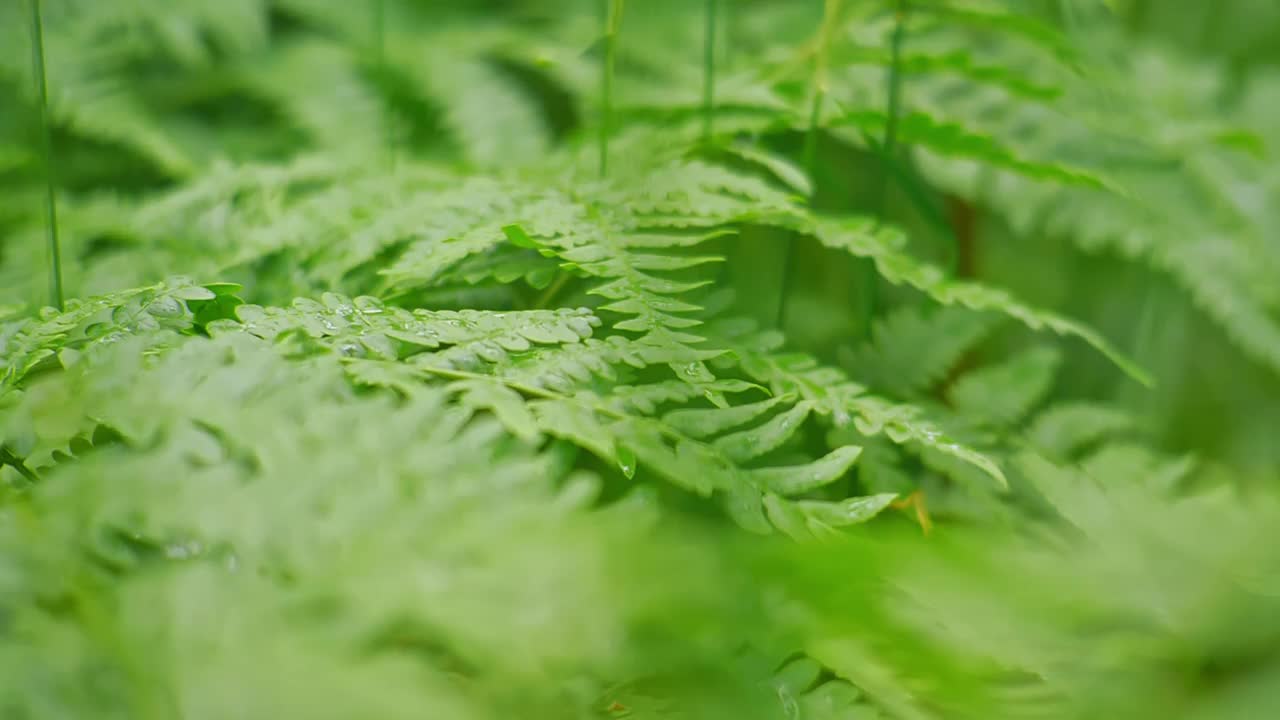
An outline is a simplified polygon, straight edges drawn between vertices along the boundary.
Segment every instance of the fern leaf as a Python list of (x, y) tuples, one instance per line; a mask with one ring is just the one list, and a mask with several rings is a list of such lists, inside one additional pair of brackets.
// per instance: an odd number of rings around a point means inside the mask
[(768, 492), (781, 496), (789, 496), (803, 494), (827, 485), (833, 483), (848, 472), (862, 454), (862, 447), (845, 445), (836, 448), (825, 456), (805, 465), (797, 466), (761, 468), (746, 471), (747, 479)]
[(519, 438), (529, 443), (536, 443), (541, 438), (537, 420), (518, 393), (500, 384), (475, 380), (465, 380), (449, 384), (446, 389), (463, 394), (462, 402), (466, 405), (490, 410), (504, 426)]
[(1062, 32), (1029, 14), (1010, 12), (997, 4), (982, 2), (947, 0), (926, 0), (916, 6), (922, 14), (931, 15), (945, 23), (957, 23), (970, 28), (995, 31), (1000, 35), (1016, 37), (1069, 65), (1076, 65), (1079, 61), (1079, 51)]
[(663, 417), (664, 422), (692, 437), (703, 438), (715, 435), (756, 420), (783, 402), (787, 402), (793, 399), (787, 396), (776, 396), (758, 402), (739, 405), (731, 408), (693, 409), (683, 409), (672, 411)]
[(211, 290), (182, 278), (174, 278), (167, 282), (69, 303), (65, 312), (46, 309), (38, 319), (26, 319), (0, 325), (0, 364), (5, 368), (0, 380), (0, 392), (17, 387), (32, 373), (56, 363), (71, 364), (83, 354), (131, 335), (157, 335), (194, 332), (198, 314), (204, 304), (219, 297)]
[(1004, 313), (1033, 329), (1047, 328), (1058, 334), (1080, 338), (1096, 349), (1136, 380), (1148, 385), (1152, 382), (1148, 374), (1123, 355), (1096, 331), (1077, 322), (1046, 311), (1038, 310), (1018, 301), (1005, 291), (970, 282), (951, 280), (938, 268), (919, 263), (899, 250), (902, 241), (884, 229), (877, 230), (871, 221), (842, 221), (821, 220), (812, 227), (813, 235), (825, 244), (874, 261), (881, 275), (893, 284), (905, 284), (920, 290), (942, 305), (958, 305), (975, 310), (992, 310)]
[(349, 152), (358, 157), (372, 153), (389, 133), (384, 122), (386, 114), (372, 87), (360, 75), (356, 57), (344, 48), (327, 42), (300, 42), (277, 49), (266, 64), (259, 61), (241, 71), (246, 86), (273, 100), (296, 125), (309, 135), (316, 146)]
[(722, 437), (715, 441), (715, 447), (728, 458), (737, 463), (744, 463), (777, 449), (798, 430), (811, 411), (809, 403), (799, 402), (786, 411), (779, 414), (757, 427), (739, 431)]
[(411, 311), (389, 306), (371, 297), (350, 298), (327, 292), (320, 302), (300, 297), (287, 309), (245, 305), (236, 308), (237, 321), (222, 321), (209, 327), (212, 334), (245, 332), (268, 340), (300, 337), (319, 344), (325, 351), (348, 357), (398, 360), (413, 356), (413, 363), (419, 368), (468, 369), (482, 364), (503, 362), (512, 353), (526, 352), (536, 345), (577, 343), (590, 336), (598, 320), (587, 311), (529, 311), (514, 313), (471, 311)]
[(905, 305), (889, 312), (878, 320), (872, 329), (872, 341), (846, 354), (845, 359), (854, 376), (876, 389), (895, 397), (913, 397), (935, 386), (966, 352), (992, 330), (998, 315), (977, 313), (953, 306), (945, 306), (934, 309)]
[(1137, 488), (1159, 497), (1173, 496), (1196, 468), (1198, 461), (1194, 456), (1167, 457), (1137, 443), (1109, 442), (1083, 460), (1080, 467), (1084, 473), (1095, 479), (1111, 477), (1133, 479)]
[(399, 71), (409, 75), (425, 97), (438, 103), (443, 112), (448, 130), (471, 165), (490, 168), (524, 164), (542, 156), (549, 142), (550, 134), (532, 99), (512, 80), (491, 64), (479, 58), (467, 57), (472, 51), (463, 44), (454, 43), (446, 36), (439, 39), (433, 47), (409, 46), (393, 49), (390, 60)]
[(799, 540), (835, 536), (835, 528), (866, 522), (884, 510), (897, 497), (892, 494), (886, 494), (848, 499), (838, 502), (806, 501), (792, 501), (770, 494), (765, 497), (764, 503), (769, 520), (794, 539)]
[[(944, 156), (965, 158), (980, 161), (986, 165), (1016, 172), (1033, 179), (1053, 181), (1064, 184), (1096, 188), (1113, 187), (1115, 183), (1088, 169), (1071, 167), (1060, 163), (1030, 159), (1003, 145), (992, 136), (967, 129), (955, 123), (941, 122), (928, 113), (913, 112), (898, 118), (897, 131), (903, 143), (920, 146)], [(828, 120), (834, 127), (849, 126), (869, 135), (882, 134), (888, 123), (888, 115), (876, 110), (857, 110)]]
[(1052, 407), (1037, 415), (1029, 431), (1032, 442), (1047, 452), (1062, 456), (1070, 455), (1090, 444), (1106, 438), (1113, 438), (1118, 434), (1133, 429), (1133, 419), (1117, 409), (1088, 403), (1071, 403)]
[(884, 434), (897, 444), (912, 443), (935, 450), (977, 467), (1002, 486), (1008, 485), (1004, 474), (991, 459), (951, 438), (936, 425), (923, 418), (924, 410), (911, 405), (893, 403), (867, 394), (864, 387), (851, 381), (838, 369), (822, 365), (814, 358), (801, 354), (781, 354), (775, 352), (779, 343), (777, 336), (766, 334), (736, 338), (728, 342), (744, 372), (758, 381), (769, 386), (775, 395), (794, 394), (820, 415), (831, 418), (836, 427), (846, 426), (851, 420), (858, 431), (867, 436)]
[(948, 396), (957, 412), (964, 416), (997, 425), (1010, 426), (1022, 419), (1048, 393), (1062, 358), (1058, 352), (1049, 347), (1036, 347), (1020, 353), (997, 365), (990, 366), (965, 374), (949, 389)]
[[(909, 49), (902, 52), (899, 61), (900, 72), (911, 75), (928, 76), (942, 74), (951, 74), (976, 84), (1001, 88), (1011, 94), (1028, 100), (1044, 102), (1059, 98), (1063, 93), (1062, 88), (1041, 81), (1011, 66), (982, 60), (966, 47), (935, 51)], [(856, 45), (837, 50), (833, 55), (835, 61), (852, 65), (868, 64), (874, 66), (885, 67), (891, 64), (891, 54), (886, 48)]]

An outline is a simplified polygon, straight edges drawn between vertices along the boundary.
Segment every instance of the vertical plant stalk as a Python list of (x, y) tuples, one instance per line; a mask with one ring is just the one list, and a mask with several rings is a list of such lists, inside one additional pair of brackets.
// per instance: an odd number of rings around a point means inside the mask
[[(388, 73), (385, 43), (385, 0), (373, 0), (372, 13), (373, 46), (375, 67), (380, 82), (385, 83)], [(392, 115), (384, 97), (382, 103), (382, 120), (384, 136), (383, 141), (388, 166), (394, 166), (395, 158), (395, 139), (392, 124)]]
[(51, 304), (59, 310), (64, 308), (61, 255), (58, 224), (51, 133), (49, 119), (43, 29), (40, 0), (29, 0), (31, 24), (30, 29), (32, 48), (32, 65), (39, 112), (42, 156), (46, 190), (45, 200), (48, 253), (49, 292)]
[(803, 165), (811, 180), (815, 182), (817, 145), (818, 141), (819, 127), (826, 96), (825, 90), (819, 88), (813, 93), (803, 150)]
[(704, 75), (703, 98), (703, 115), (702, 138), (705, 143), (709, 143), (713, 133), (713, 123), (715, 94), (716, 48), (718, 5), (718, 0), (705, 0), (704, 39), (704, 46), (703, 69)]
[(829, 83), (828, 72), (828, 57), (832, 36), (838, 17), (842, 0), (824, 0), (824, 12), (814, 51), (814, 69), (812, 79), (812, 98), (803, 154), (803, 160), (806, 171), (813, 180), (816, 170), (816, 152), (823, 107), (827, 96)]
[[(838, 18), (842, 0), (824, 0), (823, 20), (819, 29), (814, 54), (814, 68), (812, 78), (812, 97), (807, 129), (802, 152), (805, 171), (816, 185), (817, 147), (823, 110), (828, 90), (828, 55), (832, 37)], [(794, 249), (794, 235), (788, 238), (782, 262), (780, 295), (774, 324), (781, 328), (786, 312), (787, 299), (790, 291)]]
[[(895, 156), (898, 139), (898, 127), (901, 113), (903, 80), (902, 65), (902, 54), (906, 36), (906, 27), (911, 8), (908, 0), (898, 0), (895, 15), (895, 25), (891, 40), (891, 58), (888, 73), (887, 102), (885, 132), (880, 144), (882, 168), (877, 190), (876, 209), (877, 222), (884, 222), (887, 210), (888, 192), (892, 175), (891, 169), (896, 163)], [(863, 283), (865, 295), (863, 326), (866, 337), (870, 337), (877, 300), (877, 272), (872, 261), (867, 261), (864, 266), (864, 276)]]
[(613, 97), (614, 73), (616, 58), (616, 41), (624, 4), (624, 0), (602, 0), (605, 4), (604, 23), (604, 56), (601, 68), (601, 95), (599, 139), (599, 173), (602, 178), (607, 176), (608, 170), (609, 146), (611, 130), (613, 123)]
[(882, 221), (886, 210), (887, 194), (891, 173), (887, 170), (894, 161), (893, 156), (896, 150), (899, 120), (900, 120), (903, 77), (901, 72), (902, 54), (906, 32), (906, 23), (910, 10), (907, 0), (898, 0), (894, 30), (891, 40), (891, 59), (888, 71), (886, 122), (884, 135), (880, 144), (884, 170), (881, 174), (877, 194), (877, 215)]
[(950, 221), (950, 229), (955, 241), (952, 256), (952, 275), (961, 278), (974, 278), (977, 273), (977, 239), (979, 224), (979, 210), (973, 203), (958, 195), (947, 195), (945, 199)]
[[(1145, 274), (1143, 266), (1135, 264), (1133, 272), (1137, 276), (1132, 283), (1133, 287), (1141, 289), (1142, 298), (1133, 332), (1134, 338), (1130, 355), (1135, 361), (1149, 368), (1159, 367), (1163, 354), (1158, 351), (1159, 332), (1161, 328), (1160, 297), (1160, 288), (1157, 277)], [(1149, 387), (1135, 386), (1131, 383), (1123, 383), (1118, 395), (1144, 419), (1159, 417), (1158, 394), (1149, 392)]]

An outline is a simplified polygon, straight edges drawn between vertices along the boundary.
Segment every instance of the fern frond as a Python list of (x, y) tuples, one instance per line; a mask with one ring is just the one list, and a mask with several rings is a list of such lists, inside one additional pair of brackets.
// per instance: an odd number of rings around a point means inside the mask
[[(683, 297), (706, 284), (703, 280), (674, 279), (667, 274), (694, 269), (719, 257), (671, 253), (672, 249), (696, 245), (723, 233), (723, 226), (791, 208), (787, 197), (754, 177), (739, 175), (705, 163), (683, 163), (662, 167), (624, 184), (614, 182), (600, 193), (607, 205), (596, 204), (592, 199), (576, 200), (567, 194), (558, 199), (550, 198), (519, 210), (522, 223), (505, 226), (504, 231), (514, 243), (557, 256), (571, 268), (603, 281), (588, 291), (609, 301), (599, 309), (628, 316), (613, 327), (639, 334), (637, 342), (649, 363), (668, 363), (682, 377), (692, 383), (705, 385), (715, 380), (701, 363), (719, 351), (698, 349), (704, 339), (692, 330), (703, 322), (692, 315), (701, 308)], [(717, 397), (716, 391), (707, 388), (708, 397)]]
[(265, 64), (257, 57), (247, 67), (237, 68), (241, 83), (253, 93), (269, 99), (295, 125), (307, 134), (314, 146), (363, 158), (384, 142), (389, 132), (382, 100), (360, 72), (359, 58), (347, 49), (332, 43), (316, 40), (309, 40), (278, 47)]
[(0, 378), (0, 390), (9, 390), (24, 382), (27, 376), (56, 362), (69, 365), (75, 362), (81, 353), (92, 351), (94, 347), (114, 343), (129, 335), (193, 332), (202, 304), (217, 300), (218, 294), (205, 286), (194, 285), (188, 280), (176, 278), (168, 282), (120, 292), (83, 301), (70, 301), (64, 313), (48, 308), (38, 319), (24, 319), (0, 325), (0, 363), (6, 371)]
[(897, 496), (892, 494), (886, 494), (850, 499), (838, 502), (810, 501), (792, 501), (770, 494), (765, 497), (765, 507), (769, 520), (794, 539), (803, 540), (815, 537), (826, 538), (839, 536), (834, 529), (864, 522), (884, 510)]
[(1029, 13), (1012, 11), (998, 3), (964, 0), (926, 0), (914, 4), (922, 15), (930, 16), (929, 22), (941, 22), (947, 29), (958, 26), (979, 31), (993, 31), (998, 38), (1014, 38), (1071, 66), (1079, 62), (1080, 55), (1079, 50), (1063, 32)]
[[(1027, 100), (1045, 102), (1059, 97), (1064, 93), (1061, 87), (1041, 81), (1016, 67), (979, 58), (971, 48), (958, 47), (923, 50), (914, 48), (903, 49), (899, 62), (899, 71), (910, 76), (954, 75), (985, 86), (997, 87)], [(873, 45), (855, 45), (851, 44), (837, 49), (832, 55), (836, 61), (850, 66), (865, 65), (883, 67), (890, 65), (891, 57), (887, 49)]]
[[(93, 140), (113, 142), (132, 149), (172, 176), (184, 176), (196, 169), (197, 149), (177, 132), (172, 115), (139, 88), (121, 81), (124, 69), (151, 61), (173, 67), (175, 62), (191, 70), (208, 63), (215, 47), (232, 53), (245, 52), (262, 47), (266, 38), (266, 8), (259, 0), (233, 0), (222, 7), (199, 1), (159, 4), (137, 3), (101, 3), (70, 0), (46, 8), (45, 21), (51, 120)], [(8, 3), (0, 13), (0, 25), (8, 30), (26, 27), (19, 16), (25, 11), (20, 3)], [(25, 79), (28, 71), (15, 63), (21, 58), (8, 55), (0, 61), (0, 73)], [(26, 43), (19, 40), (5, 46), (22, 47)], [(142, 37), (152, 44), (131, 42)]]
[(550, 132), (532, 97), (511, 78), (480, 55), (480, 51), (446, 35), (428, 47), (408, 45), (396, 49), (389, 58), (398, 71), (405, 74), (424, 96), (437, 104), (442, 111), (445, 127), (470, 166), (482, 168), (502, 168), (525, 165), (543, 156), (550, 143)]
[(948, 396), (956, 411), (967, 418), (1000, 426), (1012, 426), (1024, 417), (1048, 393), (1061, 361), (1061, 355), (1050, 347), (1034, 347), (1009, 358), (1001, 364), (988, 366), (966, 374), (948, 389)]
[[(220, 702), (211, 690), (167, 676), (195, 644), (206, 649), (200, 673), (229, 662), (243, 667), (244, 655), (224, 645), (229, 634), (255, 642), (268, 657), (260, 672), (328, 677), (337, 712), (446, 705), (467, 718), (501, 711), (504, 678), (602, 668), (589, 690), (635, 670), (610, 667), (615, 638), (630, 636), (652, 615), (653, 587), (637, 579), (639, 555), (627, 548), (652, 547), (653, 571), (674, 560), (716, 567), (714, 558), (658, 540), (638, 515), (619, 516), (590, 507), (592, 478), (559, 470), (549, 457), (505, 442), (492, 421), (457, 411), (441, 392), (423, 390), (397, 403), (384, 396), (353, 395), (332, 359), (302, 364), (284, 361), (248, 336), (192, 341), (143, 371), (68, 379), (81, 391), (76, 401), (57, 409), (60, 414), (90, 408), (113, 423), (129, 417), (154, 418), (158, 434), (126, 435), (112, 447), (97, 449), (35, 491), (21, 515), (44, 521), (5, 526), (0, 538), (5, 548), (5, 614), (18, 622), (7, 627), (0, 663), (9, 668), (22, 647), (23, 677), (41, 687), (82, 677), (56, 662), (63, 651), (112, 665), (125, 660), (125, 651), (30, 601), (40, 592), (59, 592), (58, 572), (122, 574), (131, 587), (111, 593), (115, 612), (103, 617), (115, 638), (143, 638), (162, 625), (164, 640), (150, 642), (151, 653), (165, 658), (145, 680), (116, 675), (106, 681), (114, 697), (146, 698), (158, 683), (184, 688), (174, 697), (184, 704), (209, 708)], [(333, 605), (317, 626), (327, 639), (298, 645), (284, 629), (279, 582), (311, 584), (321, 578)], [(407, 645), (425, 653), (402, 690), (370, 692), (389, 667), (362, 659), (371, 647), (399, 653)], [(468, 600), (423, 584), (411, 597), (377, 590), (401, 583), (406, 571), (474, 588)], [(471, 701), (450, 689), (458, 672), (482, 661), (493, 688)], [(271, 698), (271, 707), (314, 708), (315, 688), (299, 693), (266, 681), (251, 696)], [(423, 522), (431, 525), (433, 541), (417, 549), (413, 563), (368, 563), (396, 547), (415, 546)], [(537, 591), (527, 618), (511, 617), (508, 603), (540, 582), (555, 585), (557, 592)], [(511, 634), (530, 622), (548, 633), (513, 658)], [(40, 707), (76, 712), (95, 693), (58, 693)], [(537, 703), (581, 715), (587, 707), (552, 690)], [(213, 605), (241, 609), (214, 624), (190, 622)], [(59, 626), (66, 640), (55, 653), (39, 641), (38, 629)], [(279, 508), (290, 507), (294, 531), (279, 533)], [(430, 650), (440, 627), (452, 651)], [(625, 571), (612, 572), (618, 551), (631, 558)], [(704, 575), (708, 600), (724, 587)], [(520, 541), (499, 551), (495, 532)], [(281, 471), (298, 472), (305, 482), (281, 482)], [(22, 712), (31, 705), (25, 696), (7, 699)], [(614, 592), (636, 600), (627, 610), (613, 599)], [(682, 583), (681, 596), (689, 597), (704, 591)], [(520, 692), (520, 704), (529, 711), (532, 696)], [(127, 349), (113, 357), (128, 367)], [(174, 393), (144, 392), (159, 385)], [(634, 582), (635, 595), (617, 584)]]
[(1132, 478), (1135, 487), (1158, 497), (1171, 496), (1178, 492), (1197, 468), (1199, 461), (1193, 456), (1170, 457), (1137, 442), (1109, 442), (1084, 458), (1081, 463), (1081, 470), (1092, 478), (1119, 477)]
[(1134, 423), (1133, 419), (1117, 409), (1090, 403), (1073, 403), (1054, 406), (1036, 416), (1029, 431), (1029, 436), (1034, 444), (1045, 452), (1058, 456), (1067, 456), (1103, 439), (1114, 440), (1117, 435), (1132, 430)]
[(967, 352), (992, 330), (999, 316), (988, 313), (977, 313), (961, 307), (944, 306), (933, 309), (905, 305), (888, 313), (878, 320), (873, 328), (871, 341), (847, 353), (843, 359), (855, 377), (875, 389), (895, 397), (910, 398), (934, 387), (961, 358)]
[(839, 369), (821, 364), (813, 357), (798, 353), (779, 353), (780, 338), (771, 332), (737, 337), (728, 344), (746, 374), (769, 387), (775, 395), (794, 394), (820, 415), (830, 418), (837, 428), (851, 423), (862, 435), (871, 436), (883, 434), (898, 444), (911, 444), (936, 450), (980, 469), (1003, 487), (1007, 483), (1004, 474), (996, 464), (980, 453), (954, 440), (926, 418), (921, 408), (906, 404), (896, 404), (868, 394), (863, 386), (852, 381)]
[[(897, 119), (896, 131), (901, 142), (922, 147), (939, 156), (969, 159), (988, 166), (1007, 170), (1034, 179), (1093, 188), (1109, 187), (1115, 184), (1094, 170), (1050, 161), (1029, 158), (1004, 145), (991, 135), (971, 130), (955, 123), (940, 121), (930, 114), (913, 111)], [(834, 128), (850, 127), (868, 135), (882, 134), (889, 125), (889, 116), (878, 110), (866, 109), (848, 112), (829, 118), (828, 123)]]
[[(535, 343), (544, 345), (581, 342), (601, 322), (586, 310), (528, 311), (507, 313), (476, 311), (411, 311), (385, 305), (375, 298), (365, 296), (352, 299), (326, 292), (320, 301), (297, 298), (289, 309), (242, 305), (235, 310), (238, 321), (218, 322), (209, 328), (211, 334), (245, 332), (271, 341), (298, 331), (317, 341), (330, 352), (347, 357), (370, 357), (383, 360), (398, 360), (412, 357), (415, 366), (436, 365), (446, 368), (470, 369), (485, 363), (499, 363), (511, 353), (529, 351)], [(426, 350), (431, 357), (418, 357)]]
[(1053, 313), (1033, 308), (1020, 302), (1007, 292), (977, 283), (950, 279), (938, 268), (921, 263), (900, 250), (904, 242), (896, 231), (878, 226), (872, 220), (843, 220), (817, 219), (810, 228), (812, 234), (825, 244), (874, 261), (880, 274), (891, 283), (910, 285), (943, 305), (957, 305), (976, 310), (1001, 312), (1034, 329), (1046, 328), (1060, 335), (1077, 337), (1092, 346), (1136, 380), (1149, 385), (1151, 380), (1147, 373), (1128, 359), (1098, 332), (1079, 323)]

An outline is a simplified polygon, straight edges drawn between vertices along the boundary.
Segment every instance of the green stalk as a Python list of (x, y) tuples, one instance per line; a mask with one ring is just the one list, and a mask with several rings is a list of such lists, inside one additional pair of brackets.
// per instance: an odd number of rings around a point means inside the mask
[[(889, 71), (885, 134), (880, 144), (882, 160), (886, 168), (891, 164), (896, 147), (901, 106), (902, 86), (901, 60), (906, 30), (906, 20), (910, 10), (906, 0), (899, 0), (895, 27), (891, 42), (891, 62)], [(881, 174), (877, 202), (877, 212), (882, 221), (885, 215), (890, 173), (886, 171)]]
[(814, 69), (812, 85), (813, 100), (806, 135), (804, 151), (804, 161), (806, 168), (812, 179), (816, 168), (816, 149), (823, 105), (827, 94), (828, 84), (828, 55), (833, 32), (838, 16), (842, 0), (825, 0), (823, 18), (814, 52)]
[[(375, 64), (380, 81), (385, 82), (387, 75), (387, 68), (385, 46), (385, 0), (374, 0), (372, 10), (373, 45)], [(391, 114), (384, 97), (383, 104), (383, 130), (385, 134), (384, 142), (388, 165), (394, 165), (394, 136), (391, 126)]]
[(625, 0), (602, 0), (606, 3), (604, 22), (604, 58), (601, 75), (601, 113), (599, 135), (599, 172), (601, 177), (607, 177), (610, 134), (613, 112), (612, 101), (616, 55), (616, 39)]
[[(832, 35), (839, 13), (842, 0), (824, 0), (824, 10), (822, 23), (819, 29), (816, 47), (814, 51), (814, 68), (812, 86), (812, 101), (803, 150), (803, 162), (806, 172), (816, 184), (817, 150), (818, 135), (828, 86), (827, 72), (828, 54)], [(790, 291), (794, 246), (794, 237), (789, 237), (782, 261), (780, 297), (774, 324), (781, 327), (786, 311), (787, 297)]]
[[(895, 164), (895, 154), (897, 142), (899, 119), (901, 113), (903, 76), (902, 71), (902, 54), (906, 33), (906, 23), (910, 13), (909, 0), (898, 0), (895, 26), (891, 41), (891, 62), (889, 70), (885, 132), (880, 147), (883, 169), (877, 191), (876, 212), (878, 221), (883, 222), (887, 211), (887, 199), (891, 174), (890, 170)], [(864, 261), (863, 283), (865, 296), (863, 312), (863, 330), (868, 338), (871, 333), (872, 323), (877, 303), (877, 272), (873, 262)]]
[(373, 5), (373, 16), (372, 21), (374, 40), (375, 57), (378, 68), (381, 70), (385, 68), (385, 4), (384, 0), (374, 0)]
[(549, 307), (551, 302), (555, 297), (569, 282), (573, 278), (570, 273), (562, 270), (558, 274), (554, 281), (541, 293), (534, 303), (533, 308), (540, 309), (544, 309)]
[(817, 89), (814, 93), (811, 105), (803, 150), (803, 165), (811, 180), (815, 182), (817, 142), (822, 111), (826, 96), (825, 90)]
[(718, 0), (705, 0), (704, 43), (704, 55), (703, 120), (702, 135), (704, 143), (710, 143), (713, 131), (714, 98), (715, 94), (715, 48), (718, 7)]
[(51, 131), (49, 124), (45, 58), (40, 0), (29, 0), (31, 12), (32, 63), (40, 117), (42, 152), (46, 190), (45, 204), (49, 265), (49, 291), (51, 304), (59, 310), (64, 310), (62, 269), (53, 168)]

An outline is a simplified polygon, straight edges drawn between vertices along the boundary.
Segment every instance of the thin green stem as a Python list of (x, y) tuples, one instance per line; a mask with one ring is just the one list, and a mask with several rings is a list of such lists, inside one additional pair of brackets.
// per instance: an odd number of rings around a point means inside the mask
[[(1133, 286), (1142, 288), (1142, 298), (1134, 332), (1134, 340), (1130, 356), (1144, 367), (1151, 367), (1154, 360), (1158, 361), (1161, 356), (1157, 351), (1160, 315), (1159, 310), (1159, 285), (1156, 277), (1145, 274), (1141, 267), (1135, 267), (1134, 272), (1139, 278), (1133, 281)], [(1136, 387), (1131, 383), (1126, 383), (1124, 392), (1128, 394), (1134, 407), (1149, 418), (1158, 415), (1153, 409), (1157, 400), (1153, 393), (1148, 392), (1149, 387)]]
[[(902, 53), (906, 35), (906, 26), (910, 11), (909, 0), (898, 0), (894, 30), (891, 40), (891, 62), (889, 68), (885, 133), (880, 144), (880, 151), (883, 167), (879, 180), (876, 202), (876, 214), (878, 222), (883, 222), (887, 213), (888, 192), (897, 149), (899, 119), (901, 114), (903, 75), (902, 70)], [(877, 288), (878, 274), (873, 262), (865, 261), (863, 268), (864, 303), (862, 327), (866, 336), (870, 337), (877, 301)]]
[(822, 112), (828, 90), (828, 55), (832, 37), (839, 15), (842, 0), (825, 0), (823, 18), (818, 34), (814, 51), (814, 66), (811, 91), (813, 96), (804, 149), (804, 160), (806, 169), (812, 179), (816, 166), (816, 156), (817, 138), (822, 118)]
[(601, 177), (606, 177), (608, 171), (609, 143), (613, 120), (613, 92), (616, 57), (616, 39), (625, 0), (602, 0), (606, 3), (604, 22), (604, 58), (601, 69), (601, 111), (599, 135), (599, 172)]
[(901, 71), (902, 55), (906, 32), (906, 21), (910, 11), (907, 0), (898, 0), (895, 28), (891, 40), (891, 63), (889, 68), (885, 132), (879, 147), (885, 171), (881, 173), (876, 206), (878, 216), (882, 221), (886, 211), (887, 195), (891, 174), (888, 170), (896, 150), (899, 122), (901, 110), (903, 75)]
[(59, 310), (64, 308), (62, 269), (52, 151), (52, 143), (49, 119), (43, 29), (40, 0), (30, 0), (32, 62), (41, 128), (41, 139), (46, 191), (45, 201), (49, 267), (49, 292), (51, 304)]
[[(803, 150), (803, 165), (808, 176), (812, 179), (816, 179), (816, 162), (820, 120), (826, 96), (825, 90), (817, 86), (813, 96)], [(776, 309), (775, 326), (781, 328), (785, 318), (788, 297), (791, 291), (791, 281), (793, 273), (793, 261), (795, 234), (788, 234), (787, 243), (784, 250), (781, 265), (781, 279), (779, 293), (779, 301)]]
[(374, 0), (372, 24), (374, 43), (375, 59), (379, 70), (385, 69), (385, 0)]
[(571, 274), (567, 272), (561, 271), (550, 285), (539, 295), (534, 304), (534, 308), (547, 308), (549, 304), (555, 297), (569, 282), (572, 278)]
[(811, 181), (815, 181), (818, 138), (822, 112), (826, 97), (825, 90), (819, 88), (814, 93), (811, 106), (803, 149), (803, 165)]
[[(889, 157), (887, 167), (898, 187), (902, 188), (913, 205), (921, 215), (923, 219), (941, 233), (954, 237), (954, 233), (943, 209), (930, 196), (931, 191), (913, 168), (896, 158)], [(861, 138), (878, 157), (884, 157), (879, 139), (864, 132)]]
[[(385, 0), (373, 0), (372, 13), (373, 46), (376, 71), (380, 82), (385, 83), (388, 76), (385, 41)], [(382, 119), (386, 159), (389, 166), (393, 166), (395, 157), (395, 145), (394, 134), (391, 126), (392, 120), (390, 110), (387, 106), (384, 97)]]
[[(823, 18), (813, 51), (814, 65), (812, 80), (812, 101), (803, 150), (803, 163), (807, 174), (816, 186), (817, 148), (823, 110), (827, 94), (828, 78), (828, 54), (833, 33), (839, 16), (842, 0), (825, 0)], [(795, 239), (794, 235), (788, 237), (782, 261), (780, 292), (775, 321), (776, 326), (781, 327), (785, 316), (788, 297), (790, 290)]]
[(703, 100), (703, 115), (702, 138), (705, 143), (709, 143), (713, 133), (713, 124), (715, 89), (717, 16), (719, 4), (717, 0), (705, 0), (704, 45), (703, 69), (704, 73)]

